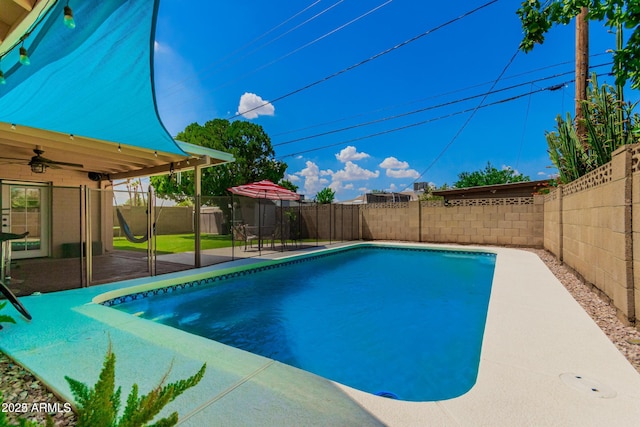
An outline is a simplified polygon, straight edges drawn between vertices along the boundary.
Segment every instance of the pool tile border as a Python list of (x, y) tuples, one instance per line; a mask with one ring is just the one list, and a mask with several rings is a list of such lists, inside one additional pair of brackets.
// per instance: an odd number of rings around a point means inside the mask
[(198, 280), (194, 280), (120, 296), (100, 302), (103, 306), (110, 307), (129, 302), (138, 300), (152, 296), (167, 294), (182, 290), (200, 286), (204, 286), (234, 278), (256, 273), (261, 271), (270, 270), (334, 255), (338, 252), (349, 251), (359, 249), (378, 249), (402, 251), (431, 252), (442, 252), (466, 255), (485, 256), (496, 258), (496, 254), (490, 252), (444, 249), (409, 247), (405, 247), (385, 245), (365, 245), (367, 244), (347, 247), (307, 256), (302, 256), (287, 260), (274, 261), (265, 265), (257, 266), (249, 266), (243, 269), (216, 275)]

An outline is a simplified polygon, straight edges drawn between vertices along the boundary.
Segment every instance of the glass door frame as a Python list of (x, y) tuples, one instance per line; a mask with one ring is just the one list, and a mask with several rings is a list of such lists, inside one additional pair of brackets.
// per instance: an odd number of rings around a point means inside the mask
[[(51, 250), (50, 246), (51, 238), (51, 184), (43, 182), (35, 182), (4, 180), (0, 180), (0, 184), (2, 189), (0, 196), (2, 203), (2, 232), (13, 232), (11, 224), (11, 197), (12, 189), (21, 187), (26, 188), (36, 188), (40, 190), (39, 207), (39, 230), (40, 244), (38, 249), (29, 250), (28, 248), (22, 251), (18, 250), (12, 251), (11, 256), (14, 259), (22, 259), (44, 257), (50, 256)], [(24, 239), (29, 242), (29, 235)], [(30, 231), (27, 223), (26, 231)]]

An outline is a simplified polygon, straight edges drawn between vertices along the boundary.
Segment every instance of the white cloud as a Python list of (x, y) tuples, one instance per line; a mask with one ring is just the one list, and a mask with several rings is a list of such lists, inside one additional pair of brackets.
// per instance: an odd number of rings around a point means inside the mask
[(420, 176), (419, 172), (413, 169), (387, 169), (386, 172), (386, 176), (393, 178), (407, 178), (416, 179), (420, 177)]
[(519, 171), (517, 169), (513, 169), (511, 166), (507, 165), (502, 165), (502, 170), (506, 170), (507, 171), (512, 170), (515, 176), (516, 175), (520, 175)]
[(308, 196), (313, 196), (319, 191), (326, 187), (330, 180), (320, 177), (324, 176), (331, 175), (330, 171), (321, 171), (315, 163), (311, 161), (306, 161), (306, 167), (300, 171), (295, 173), (299, 178), (297, 179), (304, 179), (304, 193)]
[(397, 158), (393, 157), (388, 157), (383, 160), (383, 162), (378, 165), (382, 168), (387, 169), (407, 169), (409, 166), (408, 162), (403, 161), (399, 161)]
[(293, 182), (297, 182), (300, 181), (300, 177), (294, 174), (287, 174), (286, 177), (286, 179), (293, 183)]
[(547, 174), (548, 173), (544, 172), (541, 171), (536, 174), (539, 176), (546, 176)]
[(304, 193), (308, 196), (312, 196), (327, 186), (337, 192), (341, 190), (352, 190), (354, 186), (350, 181), (374, 179), (380, 177), (380, 172), (368, 170), (361, 167), (350, 161), (345, 162), (344, 168), (335, 172), (331, 169), (321, 170), (318, 165), (311, 161), (307, 161), (305, 168), (293, 174), (300, 180), (304, 179)]
[(419, 178), (420, 174), (414, 169), (409, 169), (409, 164), (405, 161), (401, 161), (394, 157), (386, 157), (383, 161), (379, 166), (386, 169), (386, 176), (393, 178), (408, 178), (415, 179)]
[(356, 147), (352, 146), (348, 146), (339, 152), (341, 153), (336, 154), (336, 159), (343, 163), (353, 160), (359, 160), (370, 157), (369, 154), (362, 152), (357, 152)]
[(345, 164), (343, 169), (333, 174), (333, 181), (338, 181), (366, 180), (379, 177), (379, 171), (371, 171), (363, 168), (348, 160)]
[(273, 116), (276, 108), (270, 103), (254, 93), (245, 92), (240, 98), (237, 114), (241, 114), (245, 119), (254, 119), (261, 115)]

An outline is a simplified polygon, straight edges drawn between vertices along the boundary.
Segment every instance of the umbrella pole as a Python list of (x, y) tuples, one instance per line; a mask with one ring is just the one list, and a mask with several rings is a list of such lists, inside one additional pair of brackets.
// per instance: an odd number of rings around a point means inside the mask
[(258, 246), (259, 252), (261, 255), (262, 243), (262, 238), (261, 227), (263, 220), (262, 222), (261, 205), (260, 198), (258, 198), (259, 215), (258, 220)]
[(232, 251), (232, 261), (235, 260), (235, 228), (236, 224), (235, 220), (235, 216), (234, 197), (232, 192), (231, 194), (231, 206), (230, 225), (229, 229), (231, 233)]

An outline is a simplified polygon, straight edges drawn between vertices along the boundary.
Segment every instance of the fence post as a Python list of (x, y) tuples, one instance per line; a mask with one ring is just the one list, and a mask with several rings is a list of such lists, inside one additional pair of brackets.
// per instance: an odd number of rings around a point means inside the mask
[(418, 205), (418, 242), (422, 243), (422, 203), (419, 199), (417, 203)]

